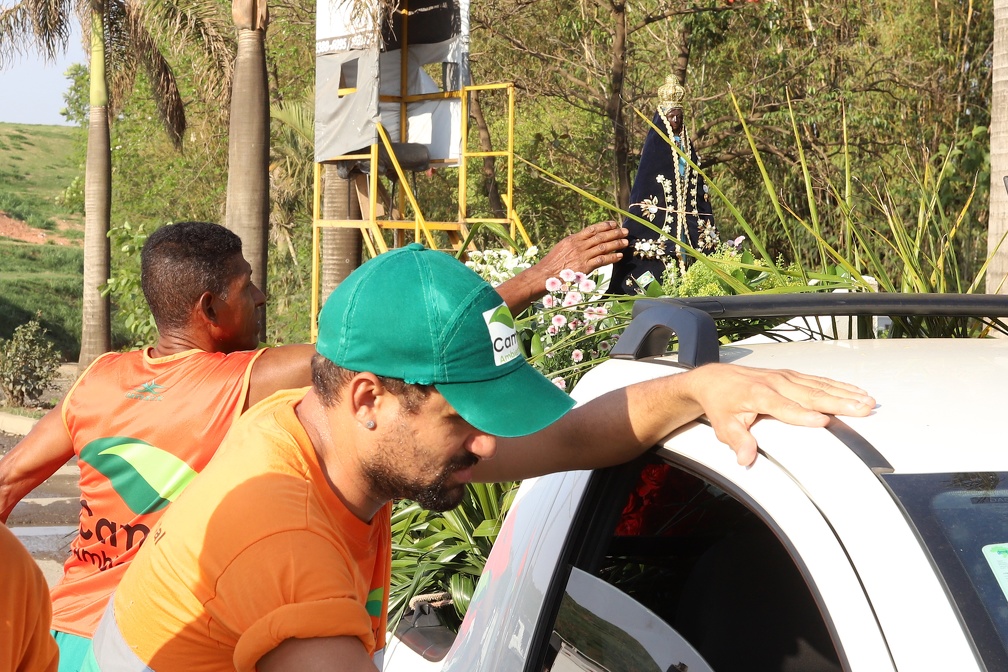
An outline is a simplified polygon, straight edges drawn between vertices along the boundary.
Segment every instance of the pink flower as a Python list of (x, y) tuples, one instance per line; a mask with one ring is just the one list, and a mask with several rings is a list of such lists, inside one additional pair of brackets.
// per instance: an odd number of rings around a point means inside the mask
[(558, 278), (554, 277), (550, 277), (545, 284), (547, 291), (551, 292), (555, 292), (560, 290), (562, 286), (561, 282)]
[(563, 378), (558, 376), (552, 379), (551, 382), (555, 385), (562, 390), (566, 390), (566, 382)]
[(602, 352), (608, 352), (611, 347), (610, 341), (604, 340), (598, 343), (599, 350)]
[(578, 304), (583, 301), (583, 295), (576, 291), (572, 291), (567, 293), (563, 300), (562, 305), (564, 307), (570, 307)]
[(593, 292), (597, 286), (594, 280), (589, 278), (585, 277), (579, 283), (578, 287), (581, 292), (588, 293)]
[(594, 334), (596, 330), (594, 325), (592, 324), (587, 324), (585, 328), (585, 333), (586, 335), (590, 335)]
[(577, 274), (573, 270), (569, 269), (563, 269), (559, 274), (559, 278), (565, 282), (573, 282), (577, 279)]
[(543, 307), (547, 309), (551, 309), (556, 307), (557, 303), (556, 298), (551, 294), (547, 294), (542, 298)]
[(552, 324), (547, 327), (546, 332), (548, 335), (553, 336), (557, 335), (559, 331), (558, 327)]
[(574, 282), (578, 283), (579, 284), (589, 277), (584, 273), (582, 272), (576, 272)]
[(579, 363), (583, 361), (584, 355), (583, 351), (579, 349), (575, 349), (571, 354), (571, 358), (574, 363)]
[(552, 317), (551, 324), (559, 328), (565, 326), (567, 322), (567, 318), (562, 314), (557, 314)]

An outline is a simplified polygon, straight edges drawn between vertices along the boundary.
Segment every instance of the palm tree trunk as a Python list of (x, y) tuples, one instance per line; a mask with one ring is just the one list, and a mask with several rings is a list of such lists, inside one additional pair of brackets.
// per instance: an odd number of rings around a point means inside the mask
[[(268, 178), (270, 126), (264, 40), (266, 27), (251, 29), (239, 26), (238, 43), (232, 89), (229, 135), (229, 163), (225, 220), (226, 226), (241, 237), (244, 256), (251, 265), (253, 282), (265, 291), (266, 287), (268, 230), (269, 222), (269, 182)], [(265, 341), (267, 327), (263, 319), (260, 340)]]
[[(321, 245), (321, 303), (356, 268), (361, 265), (361, 233), (359, 229), (337, 228), (323, 228), (322, 232)], [(341, 178), (337, 175), (335, 164), (328, 163), (323, 165), (323, 185), (322, 214), (324, 219), (339, 220), (360, 219), (361, 215), (360, 206), (350, 180)]]
[(78, 365), (82, 369), (100, 355), (111, 350), (110, 298), (102, 295), (102, 288), (108, 281), (110, 273), (110, 246), (109, 241), (111, 190), (111, 156), (109, 124), (107, 110), (108, 97), (105, 70), (105, 59), (103, 25), (103, 14), (100, 9), (92, 9), (90, 76), (90, 105), (85, 173), (85, 226), (81, 348)]
[(1008, 293), (1008, 283), (1004, 280), (1008, 272), (1008, 241), (993, 253), (1008, 229), (1008, 192), (1004, 181), (1008, 173), (1008, 0), (994, 0), (994, 26), (990, 141), (991, 181), (988, 238), (988, 255), (993, 255), (986, 277), (986, 292), (993, 293)]

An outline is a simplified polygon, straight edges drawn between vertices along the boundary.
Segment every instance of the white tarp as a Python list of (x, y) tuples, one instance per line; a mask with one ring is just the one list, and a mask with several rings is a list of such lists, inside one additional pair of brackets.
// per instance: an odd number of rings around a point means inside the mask
[[(317, 0), (316, 41), (316, 94), (315, 151), (316, 161), (323, 161), (362, 150), (378, 140), (375, 122), (380, 119), (392, 142), (402, 141), (426, 145), (431, 159), (458, 159), (460, 144), (460, 100), (456, 98), (412, 103), (407, 106), (407, 135), (404, 140), (400, 133), (400, 107), (398, 103), (379, 103), (379, 96), (398, 96), (401, 89), (401, 39), (406, 36), (408, 59), (406, 90), (409, 95), (457, 90), (468, 81), (469, 15), (468, 0), (400, 0), (399, 10), (407, 10), (409, 18), (404, 30), (401, 11), (381, 17), (377, 0)], [(356, 92), (339, 97), (337, 89), (356, 87)], [(442, 65), (425, 70), (421, 68), (430, 64)]]

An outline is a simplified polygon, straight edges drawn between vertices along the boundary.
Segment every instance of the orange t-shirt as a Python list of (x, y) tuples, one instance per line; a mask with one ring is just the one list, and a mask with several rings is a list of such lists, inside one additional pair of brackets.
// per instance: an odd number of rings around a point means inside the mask
[(56, 672), (58, 663), (58, 648), (50, 632), (50, 612), (51, 608), (46, 580), (38, 566), (23, 545), (5, 525), (0, 524), (0, 670), (9, 671)]
[(73, 444), (80, 471), (81, 509), (78, 534), (73, 541), (61, 581), (52, 589), (53, 629), (87, 638), (92, 637), (109, 598), (138, 549), (167, 507), (206, 465), (245, 405), (252, 366), (263, 350), (224, 354), (194, 350), (154, 359), (147, 349), (125, 353), (109, 353), (96, 360), (75, 383), (63, 402), (62, 417)]
[(99, 665), (105, 652), (114, 660), (137, 659), (151, 669), (208, 672), (229, 669), (253, 671), (258, 660), (288, 638), (357, 636), (372, 657), (384, 647), (391, 564), (391, 504), (387, 504), (367, 523), (352, 515), (329, 485), (311, 442), (293, 409), (306, 391), (281, 391), (242, 416), (210, 465), (167, 512), (121, 582), (94, 642)]

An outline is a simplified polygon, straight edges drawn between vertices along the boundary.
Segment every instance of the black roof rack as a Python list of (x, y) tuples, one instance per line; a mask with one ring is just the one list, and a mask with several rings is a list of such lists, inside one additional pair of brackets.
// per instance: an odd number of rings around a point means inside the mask
[(622, 359), (639, 359), (666, 354), (669, 342), (674, 334), (678, 339), (678, 362), (694, 366), (718, 361), (720, 343), (715, 319), (745, 318), (749, 319), (772, 318), (856, 316), (861, 317), (887, 316), (942, 317), (1008, 317), (1008, 295), (834, 292), (830, 293), (770, 294), (647, 299), (639, 299), (634, 303), (632, 320), (610, 352), (610, 357)]

